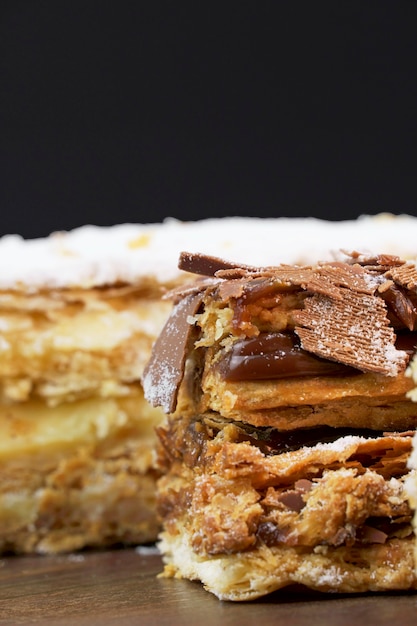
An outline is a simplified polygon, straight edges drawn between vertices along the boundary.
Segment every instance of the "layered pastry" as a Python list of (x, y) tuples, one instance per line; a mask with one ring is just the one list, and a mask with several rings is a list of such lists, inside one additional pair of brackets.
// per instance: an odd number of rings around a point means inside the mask
[(141, 379), (153, 343), (171, 311), (172, 301), (163, 298), (165, 292), (193, 278), (176, 264), (180, 250), (195, 248), (212, 255), (228, 256), (258, 264), (311, 262), (319, 255), (332, 260), (335, 249), (349, 245), (360, 248), (380, 242), (389, 252), (411, 254), (417, 235), (417, 219), (407, 216), (381, 215), (340, 222), (298, 218), (286, 219), (227, 218), (185, 222), (169, 219), (162, 224), (124, 224), (108, 227), (87, 226), (30, 241), (13, 234), (0, 238), (0, 543), (0, 552), (56, 552), (118, 544), (136, 544), (155, 540), (161, 526), (155, 511), (155, 484), (161, 470), (155, 463), (156, 428), (166, 416), (144, 400)]
[(81, 284), (55, 287), (39, 285), (0, 289), (0, 552), (62, 552), (86, 547), (149, 542), (154, 540), (159, 529), (155, 514), (155, 426), (161, 422), (161, 412), (150, 407), (144, 399), (140, 379), (154, 338), (166, 319), (170, 308), (161, 301), (161, 286), (145, 277), (132, 283), (118, 282), (85, 287)]
[(414, 564), (413, 504), (404, 485), (410, 475), (409, 461), (417, 420), (417, 404), (408, 396), (414, 383), (406, 373), (417, 344), (417, 270), (415, 264), (387, 254), (370, 255), (355, 252), (341, 254), (339, 260), (302, 265), (251, 266), (201, 254), (182, 253), (178, 267), (196, 277), (193, 283), (172, 292), (173, 310), (154, 346), (142, 380), (146, 399), (167, 414), (167, 422), (159, 427), (159, 455), (158, 510), (163, 526), (159, 545), (165, 559), (165, 575), (197, 580), (222, 600), (250, 600), (294, 583), (325, 592), (355, 592), (416, 589), (417, 581)]

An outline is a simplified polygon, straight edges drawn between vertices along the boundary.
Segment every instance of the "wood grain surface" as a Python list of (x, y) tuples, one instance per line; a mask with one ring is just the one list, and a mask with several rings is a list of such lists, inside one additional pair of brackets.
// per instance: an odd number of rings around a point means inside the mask
[(0, 624), (14, 626), (30, 624), (99, 626), (178, 626), (207, 626), (217, 623), (226, 626), (266, 626), (270, 624), (290, 626), (313, 626), (317, 624), (325, 626), (391, 626), (415, 624), (417, 613), (417, 594), (399, 594), (352, 596), (340, 596), (282, 590), (257, 601), (246, 603), (222, 602), (204, 590), (200, 584), (187, 581), (157, 578), (162, 569), (161, 560), (155, 550), (124, 549), (59, 556), (31, 556), (7, 557), (0, 560)]

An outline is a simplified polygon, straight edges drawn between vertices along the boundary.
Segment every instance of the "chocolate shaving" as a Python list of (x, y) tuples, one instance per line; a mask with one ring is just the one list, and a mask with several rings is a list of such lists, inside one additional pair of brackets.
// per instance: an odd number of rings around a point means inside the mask
[(251, 278), (260, 277), (267, 277), (275, 275), (276, 270), (274, 267), (270, 270), (267, 268), (259, 268), (257, 269), (247, 266), (246, 270), (242, 267), (230, 269), (223, 269), (216, 271), (215, 278), (220, 278), (224, 280), (232, 280), (243, 279), (247, 280)]
[(305, 502), (300, 492), (296, 490), (288, 490), (279, 495), (278, 501), (285, 505), (289, 509), (293, 511), (300, 512), (305, 506)]
[(259, 268), (253, 268), (253, 267), (227, 261), (218, 257), (197, 253), (181, 252), (179, 260), (178, 267), (181, 270), (200, 275), (209, 276), (215, 276), (219, 270), (237, 270), (240, 275), (243, 272), (259, 271)]
[(417, 299), (416, 294), (412, 294), (404, 289), (393, 284), (392, 284), (386, 289), (382, 290), (381, 295), (385, 301), (389, 311), (393, 320), (399, 328), (403, 327), (407, 328), (411, 331), (415, 330), (417, 326)]
[(315, 270), (308, 266), (294, 266), (282, 265), (277, 267), (273, 273), (265, 271), (265, 276), (269, 278), (273, 275), (274, 284), (278, 287), (293, 287), (301, 287), (302, 289), (306, 289), (308, 284), (313, 280), (315, 274)]
[(218, 257), (197, 253), (181, 252), (178, 265), (179, 269), (199, 275), (209, 276), (219, 278), (223, 280), (237, 280), (241, 279), (246, 280), (253, 278), (269, 278), (273, 277), (276, 284), (301, 286), (305, 285), (312, 276), (314, 272), (310, 266), (293, 266), (282, 264), (278, 266), (257, 267), (249, 265), (227, 261)]
[(313, 486), (313, 482), (308, 479), (300, 479), (295, 482), (293, 489), (289, 489), (281, 493), (278, 497), (278, 501), (285, 505), (288, 508), (299, 513), (305, 506), (306, 503), (302, 495), (309, 493)]
[(247, 291), (248, 287), (252, 281), (247, 279), (228, 280), (220, 283), (218, 289), (217, 294), (220, 300), (224, 302), (228, 302), (232, 299), (238, 299), (244, 296)]
[(359, 265), (349, 265), (344, 262), (321, 264), (314, 273), (313, 278), (307, 285), (307, 290), (317, 293), (322, 293), (337, 299), (342, 299), (344, 293), (340, 291), (340, 286), (359, 293), (373, 294), (377, 286), (376, 282), (370, 278), (369, 274)]
[(162, 297), (163, 300), (170, 300), (175, 303), (177, 303), (182, 299), (192, 294), (203, 293), (201, 292), (207, 293), (209, 289), (213, 289), (219, 285), (220, 281), (210, 277), (198, 278), (190, 284), (181, 285), (172, 289), (165, 293)]
[(395, 335), (387, 317), (385, 304), (381, 298), (341, 288), (343, 295), (342, 301), (316, 294), (305, 300), (305, 309), (293, 313), (295, 321), (298, 325), (295, 329), (301, 341), (302, 348), (324, 358), (337, 361), (363, 370), (393, 376), (404, 370), (408, 361), (408, 354), (395, 348)]
[(365, 524), (358, 529), (357, 536), (357, 540), (361, 543), (371, 543), (384, 544), (389, 536), (386, 533), (379, 529)]
[(415, 265), (411, 264), (405, 264), (398, 267), (391, 267), (387, 273), (396, 283), (410, 290), (416, 291), (417, 285), (417, 269)]
[(346, 262), (349, 263), (357, 263), (369, 271), (385, 271), (394, 267), (398, 267), (404, 265), (405, 261), (395, 255), (384, 254), (376, 255), (368, 255), (356, 251), (349, 253), (345, 252), (348, 258)]
[(186, 357), (193, 327), (188, 320), (189, 316), (195, 315), (203, 301), (203, 293), (198, 292), (189, 294), (176, 305), (153, 347), (151, 357), (145, 369), (142, 381), (145, 397), (152, 406), (161, 406), (168, 414), (175, 410), (179, 389), (184, 373)]
[(295, 489), (302, 493), (307, 493), (311, 490), (313, 486), (313, 482), (311, 480), (303, 478), (296, 481), (294, 485)]

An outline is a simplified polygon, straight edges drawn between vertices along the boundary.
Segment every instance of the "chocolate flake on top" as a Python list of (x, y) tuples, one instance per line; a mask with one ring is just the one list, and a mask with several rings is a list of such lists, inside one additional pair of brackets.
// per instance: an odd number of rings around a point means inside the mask
[(195, 314), (201, 305), (203, 296), (201, 292), (189, 294), (174, 307), (171, 315), (154, 345), (151, 358), (145, 369), (142, 382), (145, 395), (148, 401), (155, 406), (160, 406), (168, 413), (173, 412), (175, 408), (180, 384), (183, 377), (188, 343), (191, 337), (192, 327), (189, 322), (189, 317)]
[(374, 294), (382, 279), (378, 275), (370, 274), (360, 265), (350, 265), (343, 263), (320, 265), (306, 288), (314, 294), (305, 300), (304, 309), (294, 313), (294, 319), (298, 325), (295, 330), (300, 338), (303, 349), (316, 355), (367, 371), (393, 376), (404, 370), (409, 359), (406, 353), (395, 348), (396, 336), (387, 316), (387, 307), (383, 299)]
[(305, 309), (295, 312), (294, 317), (298, 325), (295, 330), (300, 338), (303, 349), (322, 357), (340, 362), (360, 369), (392, 376), (397, 374), (405, 368), (408, 361), (408, 354), (395, 348), (395, 334), (386, 315), (386, 307), (382, 299), (366, 294), (359, 294), (344, 288), (343, 300), (334, 299), (316, 294), (305, 300)]
[(312, 279), (307, 286), (308, 291), (319, 293), (330, 296), (337, 299), (342, 299), (344, 296), (344, 291), (339, 288), (343, 287), (356, 292), (368, 294), (373, 294), (378, 282), (374, 279), (370, 279), (369, 275), (360, 265), (351, 265), (339, 262), (335, 263), (320, 264), (313, 274)]
[(215, 276), (219, 270), (235, 270), (240, 271), (241, 269), (250, 271), (254, 271), (257, 269), (250, 266), (244, 266), (224, 260), (214, 256), (200, 254), (196, 253), (182, 252), (180, 255), (178, 266), (180, 270), (206, 276)]
[(387, 273), (395, 282), (401, 286), (405, 287), (410, 290), (417, 290), (417, 269), (415, 265), (408, 263), (398, 267), (391, 267)]

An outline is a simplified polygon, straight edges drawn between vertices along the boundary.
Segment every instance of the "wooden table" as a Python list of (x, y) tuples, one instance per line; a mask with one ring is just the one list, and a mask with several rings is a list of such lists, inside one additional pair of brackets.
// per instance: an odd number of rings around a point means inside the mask
[(405, 626), (415, 624), (417, 619), (417, 594), (395, 593), (384, 595), (349, 596), (325, 595), (317, 593), (297, 593), (282, 590), (260, 600), (247, 603), (222, 602), (204, 590), (200, 584), (187, 581), (157, 578), (157, 574), (161, 571), (161, 560), (155, 549), (145, 550), (124, 549), (105, 552), (97, 552), (60, 556), (38, 556), (8, 557), (0, 560), (0, 624), (17, 625), (35, 624), (122, 626), (138, 625), (143, 626), (203, 626), (215, 624), (227, 626), (313, 626), (317, 624), (325, 626)]

